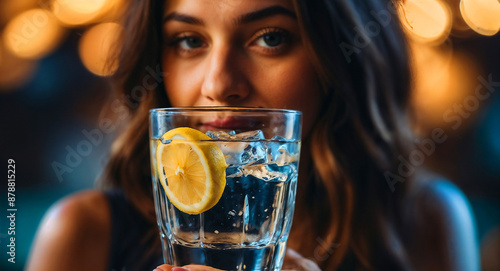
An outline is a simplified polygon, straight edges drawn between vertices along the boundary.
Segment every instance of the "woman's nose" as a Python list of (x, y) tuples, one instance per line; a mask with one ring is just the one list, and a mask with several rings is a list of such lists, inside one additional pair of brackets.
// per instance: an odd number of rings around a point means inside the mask
[(225, 46), (220, 48), (213, 48), (209, 54), (206, 69), (204, 76), (201, 92), (203, 96), (212, 102), (215, 102), (222, 105), (242, 105), (243, 101), (247, 98), (251, 90), (251, 86), (244, 70), (244, 55), (238, 55), (237, 50)]

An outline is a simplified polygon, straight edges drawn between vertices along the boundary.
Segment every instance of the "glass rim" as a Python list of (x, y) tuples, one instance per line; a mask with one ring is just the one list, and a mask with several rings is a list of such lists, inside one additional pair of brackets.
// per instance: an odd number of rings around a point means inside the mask
[(267, 113), (290, 114), (300, 116), (302, 115), (302, 112), (297, 110), (289, 109), (264, 108), (260, 107), (250, 107), (228, 106), (188, 106), (186, 107), (180, 107), (158, 108), (154, 108), (149, 110), (150, 114), (156, 113), (163, 114), (175, 113), (198, 112), (239, 112), (246, 113), (244, 112), (255, 113)]

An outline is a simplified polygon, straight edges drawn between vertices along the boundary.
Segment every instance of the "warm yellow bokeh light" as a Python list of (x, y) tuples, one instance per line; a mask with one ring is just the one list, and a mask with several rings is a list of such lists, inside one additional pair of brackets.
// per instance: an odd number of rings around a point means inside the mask
[(51, 13), (42, 9), (33, 9), (24, 12), (12, 19), (6, 27), (3, 34), (4, 46), (14, 54), (23, 58), (35, 59), (40, 58), (51, 52), (61, 42), (64, 32), (63, 30)]
[(43, 7), (42, 0), (24, 0), (22, 1), (0, 1), (0, 25), (4, 25), (8, 23), (7, 22), (18, 14), (29, 9)]
[(460, 10), (463, 18), (466, 23), (475, 31), (480, 34), (490, 36), (496, 34), (500, 29), (500, 0), (461, 0), (460, 5)]
[(61, 23), (68, 26), (75, 26), (93, 23), (104, 17), (108, 14), (114, 12), (114, 9), (117, 9), (121, 1), (122, 0), (54, 0), (51, 7), (52, 12)]
[(20, 87), (29, 82), (34, 75), (37, 66), (36, 61), (17, 57), (5, 49), (0, 46), (0, 53), (1, 57), (0, 62), (0, 92), (4, 92), (14, 90)]
[(412, 38), (420, 42), (427, 42), (438, 43), (444, 41), (449, 35), (451, 28), (451, 13), (446, 3), (438, 0), (404, 0), (399, 7), (399, 13), (402, 22), (405, 28)]
[(412, 43), (411, 50), (413, 57), (412, 65), (414, 73), (414, 90), (412, 94), (412, 102), (421, 125), (429, 127), (441, 127), (445, 121), (444, 114), (447, 110), (452, 110), (456, 104), (463, 104), (464, 99), (473, 92), (480, 83), (477, 78), (479, 72), (477, 66), (474, 62), (462, 55), (459, 55), (450, 48), (439, 48), (420, 44)]
[(117, 67), (116, 63), (110, 66), (110, 58), (117, 49), (116, 41), (120, 32), (124, 30), (118, 23), (104, 23), (95, 26), (85, 32), (80, 41), (79, 48), (79, 53), (83, 63), (88, 70), (97, 75), (106, 76), (113, 74)]

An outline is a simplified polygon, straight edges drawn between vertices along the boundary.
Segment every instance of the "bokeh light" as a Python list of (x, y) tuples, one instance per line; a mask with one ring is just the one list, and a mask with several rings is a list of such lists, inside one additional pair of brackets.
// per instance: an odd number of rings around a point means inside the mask
[(68, 26), (77, 26), (96, 22), (101, 19), (102, 19), (111, 13), (115, 12), (121, 1), (119, 0), (54, 0), (51, 7), (52, 12), (61, 23)]
[(8, 51), (0, 44), (0, 92), (4, 92), (13, 90), (24, 85), (28, 83), (33, 76), (37, 66), (36, 61), (31, 60), (27, 59), (23, 59), (15, 56)]
[(50, 12), (42, 9), (31, 9), (20, 14), (10, 21), (4, 30), (3, 37), (5, 47), (11, 51), (15, 55), (23, 58), (36, 59), (43, 57), (55, 49), (60, 43), (63, 37), (64, 31)]
[[(446, 121), (445, 113), (450, 110), (453, 112), (457, 110), (456, 106), (463, 106), (467, 96), (472, 94), (480, 82), (476, 79), (479, 72), (476, 64), (470, 59), (453, 51), (452, 49), (444, 46), (438, 47), (434, 47), (416, 43), (411, 43), (411, 49), (413, 57), (414, 85), (412, 100), (413, 105), (421, 126), (425, 131), (425, 127), (441, 127)], [(474, 112), (469, 112), (471, 116)]]
[(0, 25), (4, 25), (11, 19), (18, 14), (29, 9), (35, 8), (38, 7), (43, 4), (42, 1), (44, 0), (24, 0), (20, 1), (0, 1)]
[(480, 34), (490, 36), (496, 34), (500, 29), (500, 0), (461, 0), (460, 5), (460, 10), (463, 18), (468, 25), (475, 31)]
[(117, 63), (113, 63), (113, 65), (109, 65), (110, 58), (117, 49), (117, 45), (116, 43), (118, 36), (123, 29), (122, 26), (116, 23), (103, 23), (98, 25), (97, 25), (86, 31), (80, 41), (79, 48), (79, 53), (83, 63), (88, 70), (97, 75), (102, 76), (107, 76), (113, 74), (117, 67)]
[(399, 15), (405, 29), (409, 34), (410, 37), (417, 41), (431, 43), (439, 43), (445, 40), (448, 36), (450, 32), (452, 19), (450, 10), (447, 4), (441, 1), (435, 0), (404, 0), (398, 7)]

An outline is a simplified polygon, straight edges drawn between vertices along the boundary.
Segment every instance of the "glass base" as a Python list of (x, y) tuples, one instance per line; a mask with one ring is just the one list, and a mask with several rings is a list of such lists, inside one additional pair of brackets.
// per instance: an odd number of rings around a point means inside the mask
[(225, 245), (219, 248), (215, 245), (208, 247), (204, 247), (174, 243), (170, 243), (167, 238), (162, 238), (162, 244), (164, 260), (168, 265), (181, 266), (192, 264), (197, 264), (204, 265), (223, 270), (254, 270), (277, 271), (281, 270), (284, 258), (286, 246), (286, 241), (279, 242), (275, 245), (271, 245), (258, 247), (239, 247), (229, 248)]

